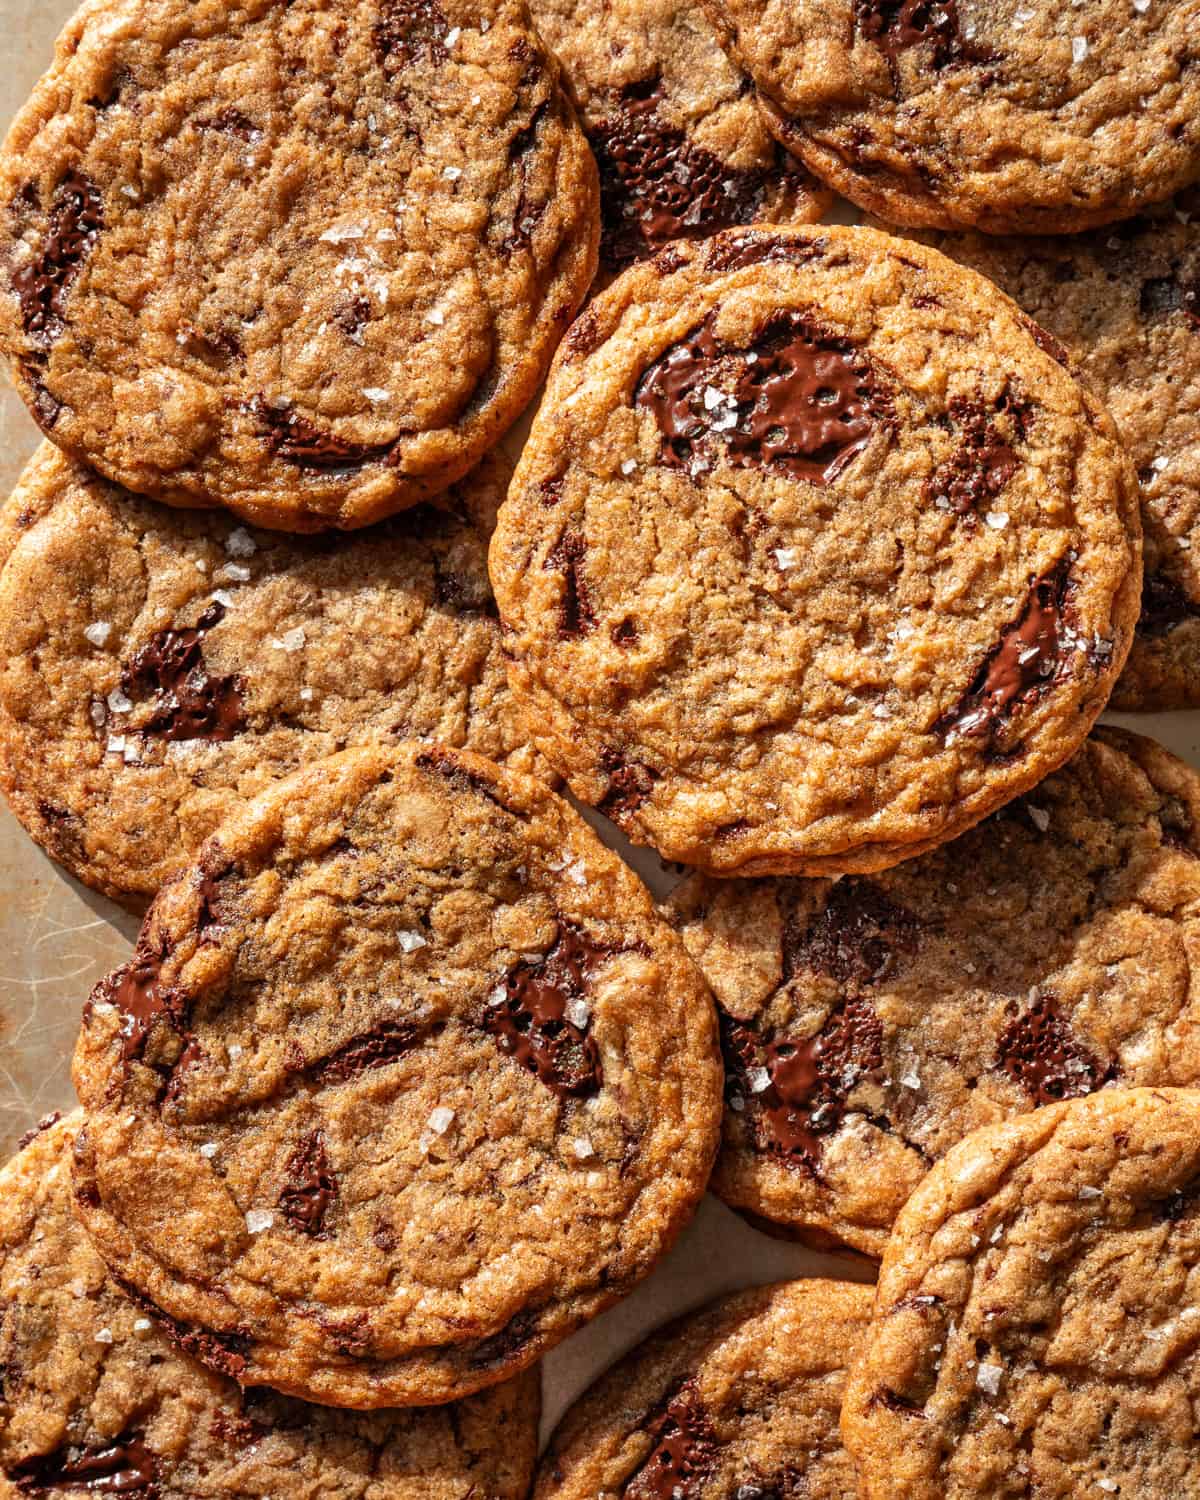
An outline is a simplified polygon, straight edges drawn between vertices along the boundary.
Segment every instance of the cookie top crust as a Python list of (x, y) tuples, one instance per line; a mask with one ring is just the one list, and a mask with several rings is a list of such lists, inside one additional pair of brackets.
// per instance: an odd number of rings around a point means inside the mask
[(892, 223), (946, 228), (975, 227), (989, 232), (1068, 233), (1112, 222), (1170, 196), (1200, 177), (1200, 4), (1195, 0), (1079, 0), (1068, 6), (1053, 0), (800, 0), (705, 0), (732, 54), (755, 82), (769, 123), (783, 144), (838, 191)]
[(363, 526), (447, 488), (492, 447), (526, 404), (594, 274), (599, 212), (595, 164), (523, 1), (330, 0), (88, 0), (59, 38), (55, 61), (12, 126), (0, 162), (0, 344), (33, 415), (53, 442), (130, 489), (182, 507), (222, 505), (254, 523), (294, 532)]
[(859, 1351), (870, 1315), (873, 1289), (847, 1282), (814, 1279), (760, 1288), (725, 1298), (658, 1331), (597, 1381), (564, 1416), (541, 1462), (532, 1500), (736, 1500), (765, 1500), (769, 1496), (803, 1496), (807, 1500), (848, 1500), (856, 1494), (852, 1462), (840, 1443), (838, 1424), (847, 1370)]
[(632, 873), (565, 803), (539, 783), (463, 751), (412, 744), (348, 751), (279, 782), (224, 825), (151, 907), (133, 961), (98, 985), (86, 1009), (73, 1074), (87, 1117), (74, 1164), (79, 1213), (112, 1270), (182, 1326), (201, 1328), (236, 1379), (335, 1404), (363, 1407), (443, 1402), (525, 1370), (553, 1344), (631, 1289), (667, 1250), (705, 1190), (720, 1130), (721, 1068), (713, 1005), (702, 979)]
[(1194, 1330), (1198, 1315), (1196, 1268), (1200, 1242), (1200, 1091), (1138, 1089), (1108, 1092), (1050, 1107), (972, 1135), (931, 1172), (906, 1205), (881, 1268), (873, 1323), (847, 1389), (841, 1432), (858, 1465), (860, 1500), (969, 1500), (973, 1497), (1046, 1497), (1058, 1500), (1101, 1494), (1144, 1500), (1192, 1494), (1200, 1483), (1194, 1428), (1200, 1373)]
[(775, 142), (763, 121), (748, 81), (725, 55), (699, 0), (534, 0), (533, 13), (540, 31), (559, 59), (600, 167), (602, 215), (601, 264), (609, 271), (643, 258), (678, 238), (700, 238), (729, 226), (754, 222), (807, 223), (819, 219), (833, 197)]
[(726, 1065), (726, 1116), (712, 1190), (760, 1225), (824, 1248), (836, 1243), (878, 1257), (898, 1212), (927, 1171), (969, 1132), (1028, 1110), (1109, 1087), (1200, 1084), (1200, 1027), (1194, 960), (1200, 937), (1200, 775), (1147, 739), (1104, 728), (1044, 784), (939, 850), (868, 879), (723, 881), (692, 877), (673, 894), (666, 910), (717, 997)]
[(991, 278), (1068, 350), (1080, 373), (1115, 417), (1140, 481), (1145, 547), (1145, 581), (1141, 616), (1129, 659), (1113, 694), (1113, 708), (1156, 711), (1200, 707), (1200, 190), (1192, 189), (1136, 218), (1086, 235), (1071, 238), (938, 235), (930, 243)]
[(863, 229), (730, 230), (702, 243), (678, 243), (625, 273), (578, 321), (561, 349), (494, 534), (489, 556), (513, 687), (527, 713), (530, 736), (579, 795), (666, 857), (723, 874), (870, 872), (952, 838), (1069, 758), (1100, 711), (1127, 652), (1141, 592), (1136, 481), (1105, 413), (1061, 364), (1045, 335), (987, 282), (932, 251)]
[(224, 818), (264, 785), (348, 745), (428, 736), (533, 770), (540, 760), (528, 747), (506, 681), (486, 563), (487, 544), (510, 471), (494, 456), (444, 495), (359, 535), (303, 538), (243, 527), (226, 514), (169, 510), (112, 486), (46, 444), (34, 456), (0, 518), (0, 781), (16, 814), (43, 848), (87, 884), (140, 909)]
[(0, 1174), (0, 1358), (5, 1375), (0, 1411), (0, 1498), (114, 1492), (162, 1500), (206, 1500), (234, 1494), (256, 1500), (300, 1493), (326, 1500), (461, 1500), (480, 1492), (495, 1500), (523, 1500), (534, 1469), (540, 1399), (534, 1372), (448, 1408), (358, 1414), (313, 1406), (262, 1389), (246, 1390), (189, 1357), (187, 1336), (153, 1318), (111, 1280), (74, 1215), (70, 1187), (71, 1144), (83, 1121), (78, 1111), (64, 1119), (45, 1122)]

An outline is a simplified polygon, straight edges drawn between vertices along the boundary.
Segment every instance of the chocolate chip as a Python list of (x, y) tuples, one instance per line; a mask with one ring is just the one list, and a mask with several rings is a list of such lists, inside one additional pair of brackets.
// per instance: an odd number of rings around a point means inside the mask
[(114, 1279), (128, 1298), (155, 1323), (175, 1347), (217, 1373), (235, 1381), (245, 1372), (250, 1344), (249, 1334), (244, 1331), (218, 1333), (175, 1318), (163, 1311), (136, 1287), (114, 1274)]
[(724, 234), (713, 239), (706, 252), (707, 266), (715, 272), (727, 272), (755, 265), (772, 263), (802, 265), (823, 259), (828, 243), (826, 239), (783, 236), (754, 230), (741, 234)]
[(392, 454), (395, 446), (392, 441), (374, 444), (350, 442), (318, 428), (314, 424), (290, 411), (275, 408), (261, 396), (256, 396), (244, 408), (263, 427), (262, 436), (272, 456), (302, 468), (316, 470), (351, 468), (382, 460)]
[(564, 582), (564, 591), (559, 606), (559, 634), (561, 638), (579, 637), (595, 627), (596, 620), (590, 600), (588, 588), (582, 573), (582, 563), (587, 551), (587, 539), (577, 532), (564, 531), (545, 559), (544, 569), (562, 571)]
[(447, 56), (445, 41), (449, 27), (438, 0), (383, 0), (379, 7), (380, 19), (374, 24), (373, 39), (376, 56), (390, 77), (403, 66), (424, 59), (436, 65), (445, 61)]
[(1046, 1105), (1092, 1093), (1115, 1072), (1115, 1065), (1104, 1066), (1078, 1042), (1052, 996), (1043, 995), (1027, 1010), (1010, 1020), (997, 1038), (997, 1065), (1039, 1105)]
[(825, 905), (802, 925), (794, 915), (786, 922), (783, 938), (783, 969), (786, 980), (803, 971), (823, 974), (841, 985), (861, 986), (877, 982), (893, 970), (898, 954), (911, 955), (916, 951), (920, 925), (913, 913), (887, 896), (881, 888), (866, 879), (848, 877), (830, 886)]
[(878, 46), (893, 60), (902, 52), (917, 46), (931, 46), (935, 68), (941, 68), (956, 63), (993, 61), (995, 56), (962, 36), (955, 0), (856, 0), (855, 13), (859, 32), (867, 40)]
[(387, 1066), (414, 1050), (432, 1033), (428, 1030), (406, 1021), (386, 1019), (367, 1032), (354, 1036), (326, 1058), (305, 1068), (322, 1084), (336, 1084), (356, 1078), (365, 1072)]
[(282, 1215), (296, 1231), (312, 1236), (318, 1235), (323, 1231), (327, 1214), (339, 1190), (327, 1153), (325, 1138), (321, 1132), (313, 1131), (304, 1136), (291, 1154), (285, 1170), (289, 1185), (281, 1192), (278, 1202)]
[(950, 417), (958, 433), (958, 446), (926, 482), (925, 499), (933, 504), (943, 500), (959, 515), (978, 514), (998, 497), (1019, 466), (1019, 460), (1010, 442), (1000, 433), (993, 415), (979, 403), (956, 399), (950, 404)]
[(139, 1435), (127, 1432), (114, 1440), (103, 1440), (87, 1445), (69, 1444), (49, 1454), (26, 1460), (7, 1472), (18, 1494), (49, 1495), (68, 1490), (104, 1494), (157, 1492), (158, 1461)]
[(60, 181), (50, 208), (46, 235), (41, 252), (12, 274), (12, 284), (20, 302), (24, 329), (46, 345), (61, 332), (65, 311), (65, 297), (104, 227), (103, 201), (98, 189), (88, 176), (72, 168)]
[(651, 794), (660, 774), (641, 762), (627, 761), (620, 751), (605, 749), (600, 756), (601, 767), (608, 774), (607, 790), (598, 805), (598, 810), (620, 825), (637, 811)]
[(1070, 644), (1065, 637), (1066, 614), (1073, 589), (1070, 556), (1033, 583), (1017, 618), (1003, 630), (999, 642), (988, 651), (958, 703), (934, 723), (933, 730), (948, 742), (966, 736), (984, 736), (991, 742), (1018, 708), (1039, 698), (1068, 672), (1064, 649)]
[(621, 648), (630, 648), (638, 642), (639, 632), (636, 621), (627, 617), (613, 626), (610, 633), (613, 643)]
[(49, 391), (44, 382), (41, 368), (31, 361), (23, 361), (19, 367), (22, 375), (30, 387), (32, 395), (33, 414), (43, 432), (48, 432), (54, 427), (63, 408), (63, 403)]
[(530, 195), (529, 166), (528, 159), (538, 140), (540, 127), (550, 110), (549, 100), (543, 100), (536, 107), (528, 124), (515, 133), (509, 147), (509, 161), (515, 166), (519, 180), (519, 187), (509, 229), (502, 243), (503, 250), (509, 254), (528, 248), (531, 238), (547, 207), (546, 200), (534, 201)]
[(195, 121), (198, 128), (211, 130), (235, 137), (247, 143), (253, 143), (262, 139), (263, 131), (252, 122), (244, 113), (233, 107), (228, 107), (209, 117)]
[(568, 1005), (585, 1000), (595, 966), (610, 950), (593, 943), (579, 928), (564, 922), (552, 948), (540, 959), (518, 962), (505, 977), (502, 994), (487, 1005), (483, 1018), (484, 1029), (494, 1037), (500, 1049), (561, 1098), (584, 1098), (598, 1093), (602, 1083), (601, 1055), (584, 1019), (581, 1025), (568, 1017)]
[(867, 444), (878, 423), (890, 420), (890, 405), (865, 354), (848, 340), (825, 331), (803, 314), (790, 311), (772, 317), (747, 348), (733, 348), (716, 339), (714, 313), (645, 370), (635, 391), (635, 405), (652, 413), (663, 437), (662, 462), (697, 474), (707, 470), (713, 449), (736, 467), (754, 465), (779, 468), (793, 477), (821, 485), (831, 482)]
[(362, 295), (354, 296), (347, 295), (339, 299), (331, 313), (331, 321), (353, 341), (360, 341), (361, 332), (371, 318), (371, 304), (368, 298)]
[(487, 1338), (468, 1346), (470, 1364), (476, 1368), (505, 1362), (531, 1342), (538, 1332), (538, 1318), (535, 1311), (527, 1309), (518, 1313), (499, 1331)]
[(55, 1111), (46, 1115), (32, 1128), (24, 1133), (19, 1139), (16, 1146), (16, 1152), (21, 1151), (42, 1133), (51, 1128), (62, 1118), (62, 1111)]
[(155, 702), (139, 732), (172, 741), (203, 739), (215, 742), (232, 739), (244, 726), (241, 686), (237, 676), (210, 676), (205, 667), (201, 644), (203, 635), (221, 621), (225, 613), (224, 605), (213, 602), (192, 628), (164, 630), (156, 633), (122, 669), (122, 690), (134, 700), (151, 696)]
[(627, 1483), (624, 1492), (626, 1500), (686, 1500), (699, 1495), (716, 1467), (720, 1453), (720, 1445), (710, 1418), (704, 1408), (693, 1380), (679, 1382), (657, 1410), (643, 1424), (642, 1429), (653, 1445), (649, 1454)]
[(1033, 319), (1024, 314), (1019, 314), (1019, 319), (1038, 347), (1068, 371), (1072, 368), (1071, 356), (1061, 342)]
[(1155, 638), (1165, 636), (1187, 620), (1200, 617), (1200, 604), (1193, 600), (1180, 585), (1163, 573), (1147, 574), (1144, 578), (1138, 632), (1144, 636)]

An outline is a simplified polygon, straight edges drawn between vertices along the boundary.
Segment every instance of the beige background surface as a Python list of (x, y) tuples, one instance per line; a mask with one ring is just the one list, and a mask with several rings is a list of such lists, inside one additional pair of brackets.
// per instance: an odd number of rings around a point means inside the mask
[[(8, 1155), (19, 1135), (44, 1113), (73, 1104), (68, 1069), (80, 1008), (94, 982), (128, 954), (137, 923), (112, 904), (71, 880), (41, 855), (0, 803), (0, 1157)], [(747, 1227), (710, 1197), (670, 1258), (632, 1297), (554, 1352), (545, 1364), (546, 1428), (574, 1395), (606, 1365), (658, 1322), (729, 1290), (794, 1275), (864, 1275), (833, 1260), (770, 1239)], [(35, 79), (50, 61), (54, 36), (74, 7), (70, 0), (0, 0), (0, 53), (7, 63), (0, 76), (0, 120), (5, 128)], [(0, 391), (0, 486), (6, 495), (39, 436), (15, 393), (4, 383)], [(1200, 766), (1200, 712), (1167, 716), (1122, 717), (1120, 721), (1153, 736)], [(643, 875), (661, 889), (659, 871), (654, 861), (633, 859)]]

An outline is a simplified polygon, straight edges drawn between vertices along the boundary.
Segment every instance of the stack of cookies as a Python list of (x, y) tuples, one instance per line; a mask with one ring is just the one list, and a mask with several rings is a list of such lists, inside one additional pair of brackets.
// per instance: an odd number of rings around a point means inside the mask
[[(0, 348), (45, 438), (0, 517), (0, 784), (28, 832), (76, 877), (146, 916), (134, 955), (86, 1001), (73, 1068), (80, 1109), (42, 1122), (0, 1176), (0, 1497), (89, 1493), (403, 1500), (840, 1500), (1200, 1496), (1200, 776), (1146, 738), (1095, 724), (1105, 707), (1200, 707), (1200, 256), (1200, 0), (903, 0), (537, 0), (248, 0), (87, 0), (0, 156)], [(654, 1334), (570, 1409), (535, 1474), (541, 1356), (648, 1276), (711, 1189), (762, 1231), (881, 1266), (877, 1288), (816, 1278), (741, 1293)], [(614, 849), (613, 827), (679, 870), (660, 904)], [(817, 223), (838, 191), (877, 218), (874, 227)], [(523, 445), (512, 425), (545, 382)]]

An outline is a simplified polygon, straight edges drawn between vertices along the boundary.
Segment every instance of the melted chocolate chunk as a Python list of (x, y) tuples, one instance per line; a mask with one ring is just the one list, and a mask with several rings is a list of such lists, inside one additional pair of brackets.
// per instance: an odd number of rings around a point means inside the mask
[(785, 980), (804, 970), (825, 975), (840, 984), (866, 985), (879, 981), (893, 969), (897, 955), (915, 953), (920, 926), (914, 914), (889, 898), (880, 887), (865, 879), (848, 877), (830, 886), (825, 906), (802, 927), (794, 916), (786, 923), (783, 939), (783, 965)]
[(394, 451), (393, 441), (374, 444), (349, 442), (317, 427), (306, 419), (288, 410), (277, 409), (260, 396), (248, 403), (246, 410), (264, 429), (262, 435), (272, 456), (306, 469), (315, 470), (352, 468), (387, 458)]
[(735, 466), (772, 466), (818, 485), (828, 484), (865, 448), (877, 424), (888, 416), (888, 405), (866, 356), (848, 340), (825, 332), (799, 312), (783, 312), (770, 319), (749, 347), (735, 349), (720, 342), (714, 333), (715, 314), (710, 314), (693, 332), (666, 350), (640, 377), (634, 403), (652, 414), (663, 437), (662, 462), (699, 474), (708, 468), (714, 450)]
[(718, 272), (727, 272), (755, 265), (775, 263), (804, 264), (823, 259), (828, 242), (823, 238), (807, 239), (776, 236), (760, 231), (754, 231), (740, 235), (725, 235), (714, 240), (708, 248), (706, 258), (709, 268)]
[(323, 1231), (327, 1214), (338, 1192), (337, 1181), (328, 1158), (324, 1136), (317, 1130), (303, 1137), (289, 1159), (285, 1170), (290, 1183), (281, 1193), (278, 1201), (281, 1213), (294, 1230), (313, 1236)]
[(550, 109), (549, 101), (543, 100), (535, 109), (529, 123), (514, 135), (509, 148), (509, 160), (518, 170), (520, 185), (511, 221), (511, 227), (503, 242), (503, 248), (508, 254), (528, 248), (532, 236), (546, 209), (546, 201), (530, 201), (528, 158), (536, 144), (540, 126)]
[(935, 67), (940, 68), (956, 63), (992, 61), (992, 55), (964, 38), (961, 32), (956, 0), (856, 0), (856, 18), (860, 34), (879, 47), (893, 60), (903, 52), (915, 47), (927, 45), (932, 48)]
[(1051, 571), (1033, 582), (1018, 618), (1005, 628), (998, 643), (987, 653), (958, 704), (935, 723), (933, 730), (948, 742), (965, 736), (980, 735), (992, 740), (1017, 709), (1041, 696), (1068, 671), (1063, 648), (1070, 649), (1063, 629), (1072, 589), (1070, 574), (1071, 559), (1067, 558)]
[(608, 775), (608, 787), (597, 809), (619, 824), (636, 812), (652, 793), (654, 784), (659, 778), (659, 774), (643, 763), (627, 761), (617, 750), (605, 750), (601, 756), (601, 765)]
[(155, 1323), (175, 1347), (217, 1373), (235, 1381), (244, 1373), (247, 1363), (246, 1355), (251, 1345), (248, 1332), (219, 1333), (183, 1322), (166, 1313), (136, 1287), (110, 1272), (124, 1294)]
[(20, 1464), (8, 1473), (18, 1493), (31, 1495), (56, 1494), (62, 1491), (83, 1491), (95, 1494), (130, 1494), (157, 1490), (158, 1460), (137, 1434), (127, 1433), (111, 1441), (102, 1441), (84, 1446), (71, 1445)]
[(87, 1009), (97, 1004), (113, 1005), (122, 1015), (121, 1033), (123, 1058), (127, 1062), (141, 1057), (149, 1032), (156, 1021), (163, 1016), (173, 1016), (178, 1010), (177, 1002), (160, 983), (161, 968), (166, 956), (165, 946), (155, 950), (140, 942), (135, 956), (125, 965), (100, 980), (91, 993)]
[(140, 731), (171, 741), (202, 739), (216, 742), (232, 739), (244, 726), (241, 686), (237, 676), (212, 676), (206, 671), (201, 647), (202, 636), (224, 618), (225, 607), (216, 601), (208, 607), (192, 629), (166, 629), (155, 634), (122, 669), (123, 692), (135, 699), (153, 696), (156, 703)]
[(380, 18), (374, 26), (373, 39), (376, 56), (390, 76), (404, 66), (423, 58), (438, 65), (447, 59), (445, 41), (449, 27), (438, 0), (383, 0), (379, 8)]
[(469, 1347), (469, 1360), (474, 1367), (481, 1367), (503, 1363), (529, 1343), (538, 1333), (538, 1318), (536, 1312), (527, 1309), (518, 1313), (499, 1331)]
[(387, 1066), (409, 1053), (424, 1041), (429, 1033), (413, 1023), (396, 1020), (383, 1020), (369, 1032), (353, 1037), (329, 1056), (306, 1070), (314, 1072), (318, 1081), (325, 1084), (339, 1083), (358, 1077), (364, 1072)]
[(643, 1430), (653, 1443), (650, 1453), (627, 1483), (624, 1492), (625, 1500), (688, 1500), (699, 1493), (716, 1466), (720, 1451), (719, 1442), (693, 1381), (685, 1380), (677, 1386), (660, 1408), (645, 1424)]
[(55, 1111), (41, 1118), (34, 1127), (24, 1133), (19, 1139), (16, 1146), (16, 1151), (20, 1152), (42, 1133), (51, 1128), (62, 1118), (62, 1111)]
[(683, 130), (667, 122), (658, 111), (662, 98), (657, 78), (625, 87), (614, 113), (597, 124), (588, 132), (600, 172), (603, 216), (602, 256), (609, 265), (618, 266), (643, 257), (675, 239), (705, 236), (731, 225), (751, 222), (758, 217), (767, 180), (765, 172), (731, 166), (689, 139)]
[(41, 366), (32, 361), (23, 361), (20, 365), (21, 374), (28, 383), (32, 392), (33, 412), (35, 419), (42, 430), (48, 432), (54, 427), (63, 408), (63, 403), (49, 391), (44, 382)]
[(73, 169), (62, 178), (50, 208), (46, 236), (41, 253), (12, 273), (12, 284), (20, 302), (24, 329), (43, 344), (48, 344), (62, 331), (66, 295), (104, 227), (103, 201), (96, 186), (85, 174)]
[(926, 499), (933, 504), (943, 500), (959, 515), (980, 513), (1001, 493), (1019, 466), (1017, 454), (1009, 442), (999, 431), (991, 414), (978, 404), (957, 400), (951, 403), (950, 414), (959, 434), (958, 447), (926, 482)]
[(582, 563), (587, 551), (587, 540), (578, 533), (566, 531), (547, 555), (544, 566), (548, 570), (562, 571), (564, 581), (564, 592), (559, 607), (559, 636), (564, 639), (580, 636), (595, 627), (596, 620), (590, 600), (588, 588), (582, 573)]
[[(587, 1034), (588, 1020), (579, 1018), (577, 1008), (585, 999), (594, 967), (608, 950), (594, 945), (580, 929), (563, 922), (558, 939), (546, 955), (532, 962), (523, 960), (511, 969), (505, 980), (502, 995), (487, 1005), (482, 1024), (503, 1051), (563, 1099), (588, 1097), (598, 1092), (602, 1083), (600, 1055), (594, 1039)], [(576, 1020), (568, 1017), (568, 1006), (576, 1010)]]
[(816, 1172), (823, 1148), (822, 1137), (834, 1131), (844, 1118), (847, 1096), (862, 1078), (878, 1072), (883, 1066), (883, 1026), (873, 1007), (864, 999), (848, 999), (830, 1015), (818, 1034), (807, 1038), (777, 1037), (766, 1043), (753, 1028), (720, 1011), (722, 1047), (727, 1067), (726, 1096), (741, 1101), (741, 1107), (753, 1113), (760, 1148), (791, 1163)]
[(1028, 1010), (1012, 1019), (999, 1035), (997, 1042), (997, 1064), (1040, 1106), (1090, 1094), (1115, 1073), (1113, 1064), (1106, 1068), (1077, 1041), (1068, 1022), (1060, 1012), (1052, 996), (1041, 996)]
[(1182, 587), (1166, 575), (1149, 573), (1144, 576), (1140, 616), (1137, 629), (1141, 635), (1151, 637), (1164, 637), (1187, 620), (1200, 617), (1200, 604), (1190, 598)]
[(1019, 314), (1020, 321), (1027, 330), (1035, 343), (1040, 349), (1067, 370), (1071, 370), (1071, 357), (1063, 344), (1038, 323), (1024, 314)]

